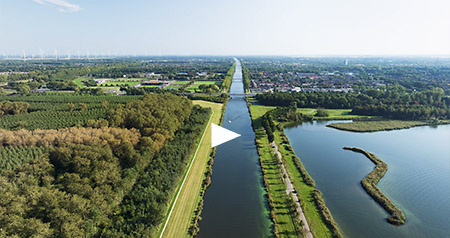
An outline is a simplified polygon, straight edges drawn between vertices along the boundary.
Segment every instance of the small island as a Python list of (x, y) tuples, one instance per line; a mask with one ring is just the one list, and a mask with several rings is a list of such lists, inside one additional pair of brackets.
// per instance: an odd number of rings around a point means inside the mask
[(414, 127), (418, 126), (433, 125), (448, 124), (450, 121), (444, 120), (436, 122), (425, 121), (403, 120), (373, 120), (369, 121), (358, 121), (338, 123), (333, 123), (326, 126), (329, 127), (341, 130), (355, 132), (371, 132), (392, 130), (405, 129)]
[(365, 151), (359, 148), (353, 147), (343, 147), (344, 150), (348, 150), (359, 153), (363, 154), (369, 159), (376, 165), (374, 169), (367, 176), (361, 180), (361, 184), (365, 191), (381, 206), (391, 215), (387, 219), (388, 223), (396, 225), (401, 225), (405, 223), (405, 216), (403, 212), (393, 204), (387, 196), (382, 193), (376, 185), (388, 170), (387, 164), (373, 154)]

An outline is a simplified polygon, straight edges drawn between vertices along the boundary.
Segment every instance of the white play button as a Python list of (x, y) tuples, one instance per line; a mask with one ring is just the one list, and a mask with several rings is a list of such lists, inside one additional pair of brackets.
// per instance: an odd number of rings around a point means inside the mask
[(211, 128), (212, 130), (211, 135), (212, 147), (214, 147), (231, 140), (241, 136), (241, 135), (229, 130), (219, 126), (212, 123), (211, 124)]

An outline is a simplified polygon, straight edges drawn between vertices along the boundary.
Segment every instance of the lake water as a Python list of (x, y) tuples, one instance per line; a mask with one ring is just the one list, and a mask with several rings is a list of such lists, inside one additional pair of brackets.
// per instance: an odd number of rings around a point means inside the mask
[[(284, 129), (295, 152), (301, 159), (308, 172), (315, 179), (317, 186), (323, 193), (327, 204), (345, 237), (357, 238), (384, 237), (427, 237), (446, 238), (450, 237), (450, 125), (442, 125), (435, 127), (417, 127), (409, 129), (368, 133), (359, 133), (347, 132), (325, 127), (325, 125), (338, 121), (304, 123), (296, 127)], [(369, 152), (373, 153), (388, 164), (388, 170), (377, 186), (406, 214), (406, 224), (398, 227), (389, 224), (384, 220), (389, 216), (362, 188), (359, 183), (374, 167), (373, 163), (361, 154), (343, 150), (343, 146), (359, 147)]]
[[(200, 229), (198, 237), (243, 237), (248, 238), (255, 237), (259, 238), (272, 236), (271, 230), (272, 230), (266, 199), (264, 197), (264, 188), (262, 182), (262, 175), (255, 143), (255, 135), (251, 126), (251, 119), (246, 105), (245, 98), (241, 96), (232, 96), (227, 105), (224, 120), (223, 127), (233, 131), (242, 136), (218, 146), (214, 160), (212, 180), (212, 184), (206, 191), (204, 199), (204, 209), (201, 216), (203, 218), (199, 225)], [(237, 62), (236, 69), (230, 91), (231, 94), (243, 94), (244, 90), (242, 80), (242, 72), (240, 63)]]

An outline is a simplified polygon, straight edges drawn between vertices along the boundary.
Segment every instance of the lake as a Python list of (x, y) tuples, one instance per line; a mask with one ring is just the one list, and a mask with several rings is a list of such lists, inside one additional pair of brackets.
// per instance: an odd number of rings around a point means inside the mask
[[(357, 238), (384, 237), (434, 237), (439, 238), (450, 237), (450, 125), (442, 125), (435, 127), (425, 126), (401, 130), (366, 133), (358, 133), (342, 131), (326, 127), (327, 124), (344, 121), (315, 121), (301, 124), (295, 127), (285, 129), (285, 133), (289, 139), (291, 145), (302, 161), (307, 170), (316, 182), (317, 186), (323, 193), (326, 203), (345, 237)], [(374, 154), (388, 164), (388, 171), (378, 184), (381, 191), (389, 197), (406, 215), (406, 224), (401, 226), (394, 226), (384, 221), (389, 215), (360, 187), (360, 181), (374, 168), (374, 164), (363, 155), (341, 149), (345, 146), (358, 147)]]

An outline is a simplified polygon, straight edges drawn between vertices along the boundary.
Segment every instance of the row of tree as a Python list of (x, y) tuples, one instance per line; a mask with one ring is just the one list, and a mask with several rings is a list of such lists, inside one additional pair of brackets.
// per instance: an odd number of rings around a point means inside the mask
[(16, 102), (4, 101), (0, 101), (0, 116), (7, 115), (13, 115), (25, 113), (28, 111), (29, 105), (28, 103), (24, 102)]
[(259, 102), (265, 105), (280, 106), (288, 106), (294, 103), (299, 107), (307, 107), (316, 108), (318, 107), (332, 109), (353, 109), (353, 113), (357, 114), (377, 116), (381, 116), (398, 119), (450, 119), (450, 97), (444, 95), (443, 89), (439, 88), (412, 93), (408, 92), (402, 86), (396, 85), (382, 90), (372, 89), (364, 93), (348, 93), (326, 92), (282, 92), (258, 94), (256, 98)]

